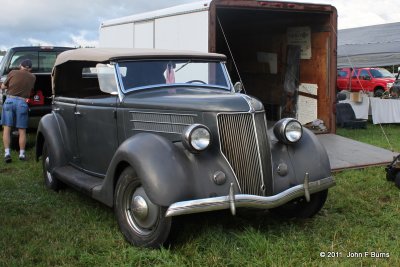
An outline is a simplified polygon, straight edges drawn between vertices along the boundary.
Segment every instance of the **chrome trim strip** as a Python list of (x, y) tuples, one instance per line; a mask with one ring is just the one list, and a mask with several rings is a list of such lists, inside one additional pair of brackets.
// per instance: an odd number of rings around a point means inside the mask
[(160, 133), (173, 134), (177, 134), (181, 135), (183, 133), (181, 132), (165, 131), (152, 130), (144, 129), (137, 129), (133, 128), (130, 130), (135, 131), (151, 132)]
[(187, 114), (167, 113), (159, 112), (137, 111), (132, 110), (128, 112), (132, 118), (128, 120), (133, 126), (132, 130), (141, 130), (151, 132), (181, 134), (185, 128), (189, 126), (194, 124), (197, 116), (197, 114)]
[(244, 94), (240, 94), (241, 97), (245, 100), (249, 107), (249, 111), (247, 112), (254, 113), (255, 111), (255, 110), (250, 101), (249, 96), (248, 96)]
[[(121, 73), (119, 71), (119, 62), (150, 61), (163, 61), (189, 59), (187, 58), (173, 58), (169, 59), (166, 57), (160, 57), (159, 59), (155, 58), (155, 59), (124, 59), (119, 60), (115, 64), (118, 70), (118, 80), (121, 84), (120, 88), (122, 93), (125, 94), (136, 91), (150, 89), (159, 88), (188, 87), (190, 88), (195, 87), (200, 87), (216, 89), (232, 92), (232, 84), (230, 80), (226, 80), (226, 86), (209, 84), (201, 84), (179, 83), (175, 83), (170, 85), (165, 83), (161, 84), (157, 84), (141, 86), (132, 88), (126, 88), (123, 84)], [(225, 78), (227, 74), (227, 70), (225, 65), (222, 60), (214, 59), (216, 60), (210, 59), (190, 59), (194, 62), (208, 63), (212, 62), (219, 63), (222, 67), (225, 76)]]
[[(216, 118), (218, 133), (219, 145), (219, 149), (221, 154), (226, 161), (228, 165), (233, 173), (238, 186), (240, 191), (242, 192), (241, 184), (240, 183), (236, 173), (233, 167), (228, 159), (224, 153), (222, 148), (221, 137), (220, 126), (218, 118), (221, 115), (245, 115), (249, 114), (252, 115), (253, 124), (253, 128), (255, 132), (256, 136), (257, 135), (256, 130), (257, 130), (255, 126), (255, 115), (261, 113), (265, 114), (264, 110), (260, 111), (255, 111), (254, 113), (246, 112), (232, 112), (234, 113), (222, 112), (217, 114)], [(259, 147), (257, 147), (257, 151), (259, 159), (260, 159)], [(264, 180), (263, 182), (264, 177), (262, 175), (261, 180), (262, 178), (262, 183), (265, 187)], [(262, 165), (260, 165), (261, 171), (261, 175), (263, 174), (262, 167)], [(266, 137), (268, 142), (269, 142), (268, 134)], [(264, 119), (266, 123), (265, 117), (264, 115)], [(262, 190), (259, 187), (258, 190)], [(258, 144), (258, 139), (257, 141), (257, 146)]]
[(195, 114), (186, 114), (174, 113), (158, 112), (139, 111), (129, 111), (129, 113), (136, 113), (151, 114), (164, 115), (168, 115), (185, 116), (196, 117), (199, 115)]
[[(209, 198), (177, 202), (169, 206), (165, 216), (168, 217), (188, 214), (212, 211), (227, 209), (231, 209), (231, 205), (233, 204), (237, 207), (268, 209), (274, 208), (282, 205), (296, 198), (305, 196), (305, 184), (300, 184), (275, 195), (266, 197), (258, 196), (254, 195), (238, 194), (233, 197), (228, 195), (224, 196)], [(330, 176), (319, 180), (308, 183), (308, 190), (310, 194), (318, 192), (329, 188), (335, 185), (334, 177)], [(232, 203), (233, 199), (235, 203)]]
[(120, 102), (122, 102), (124, 97), (124, 93), (123, 95), (124, 90), (125, 90), (122, 82), (122, 78), (121, 74), (119, 70), (119, 65), (118, 63), (114, 64), (114, 65), (116, 76), (118, 83), (118, 95)]
[[(220, 152), (222, 156), (225, 160), (227, 164), (232, 172), (236, 181), (236, 183), (240, 191), (242, 191), (241, 186), (239, 182), (236, 174), (235, 171), (234, 171), (232, 166), (229, 161), (226, 157), (224, 153), (222, 151), (221, 146), (221, 142), (219, 142), (220, 144)], [(219, 132), (219, 129), (218, 130)]]
[[(263, 193), (265, 195), (266, 190), (264, 182), (264, 178), (263, 165), (261, 157), (260, 149), (259, 140), (255, 118), (255, 112), (251, 113), (252, 117), (253, 126), (255, 134), (256, 139), (257, 151), (258, 158), (261, 177), (261, 182), (262, 188), (259, 188)], [(267, 138), (267, 136), (264, 137)]]
[(130, 120), (130, 122), (138, 122), (145, 123), (160, 124), (171, 125), (188, 126), (193, 124), (182, 123), (166, 122), (151, 121), (139, 120)]
[(149, 89), (162, 88), (166, 88), (185, 87), (191, 88), (195, 87), (206, 88), (218, 89), (231, 92), (231, 88), (228, 84), (225, 88), (225, 86), (221, 86), (209, 84), (189, 83), (176, 83), (169, 85), (170, 84), (166, 84), (162, 83), (164, 84), (157, 84), (142, 86), (131, 88), (125, 89), (124, 93), (126, 94), (132, 92)]
[[(270, 172), (271, 178), (271, 189), (273, 193), (275, 190), (274, 186), (275, 184), (274, 167), (273, 168), (274, 164), (272, 157), (272, 154), (270, 154), (269, 159), (270, 159), (271, 173)], [(266, 113), (265, 111), (264, 120), (265, 126), (266, 128), (267, 140), (269, 147), (270, 151), (273, 151), (271, 150), (272, 146), (271, 141), (271, 137), (272, 136), (268, 135), (268, 122), (266, 118)]]

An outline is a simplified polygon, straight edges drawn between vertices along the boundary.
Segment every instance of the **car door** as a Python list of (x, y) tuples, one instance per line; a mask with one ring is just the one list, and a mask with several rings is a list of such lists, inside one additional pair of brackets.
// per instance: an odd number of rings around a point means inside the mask
[(112, 158), (118, 146), (116, 120), (116, 110), (117, 96), (113, 95), (101, 95), (99, 96), (94, 96), (78, 99), (75, 113), (76, 121), (76, 126), (77, 140), (79, 152), (79, 163), (80, 167), (89, 172), (101, 176), (105, 175)]
[(359, 75), (360, 71), (359, 69), (355, 69), (352, 74), (351, 81), (351, 90), (356, 91), (362, 90), (361, 89), (360, 79)]
[(73, 164), (78, 163), (78, 151), (76, 131), (75, 110), (76, 112), (76, 98), (72, 97), (67, 97), (59, 96), (54, 98), (52, 110), (57, 118), (58, 123), (60, 128), (60, 132), (62, 136), (63, 143), (68, 161)]
[(83, 75), (86, 79), (86, 84), (77, 103), (75, 114), (77, 127), (77, 140), (79, 152), (79, 166), (90, 173), (101, 177), (105, 175), (112, 158), (118, 146), (118, 142), (117, 119), (116, 112), (118, 97), (118, 90), (115, 71), (115, 66), (111, 64), (99, 64), (94, 67), (89, 68), (89, 72)]
[(361, 89), (367, 91), (373, 91), (372, 80), (372, 76), (368, 70), (364, 69), (361, 69), (359, 73), (359, 81)]

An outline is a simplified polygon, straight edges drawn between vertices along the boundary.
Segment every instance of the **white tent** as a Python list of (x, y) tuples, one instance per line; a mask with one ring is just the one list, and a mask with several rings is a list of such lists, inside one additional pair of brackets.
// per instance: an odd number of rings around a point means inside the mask
[(372, 67), (398, 65), (400, 64), (400, 22), (398, 23), (394, 23), (370, 26), (340, 30), (338, 32), (338, 51), (337, 62), (338, 68), (345, 67)]

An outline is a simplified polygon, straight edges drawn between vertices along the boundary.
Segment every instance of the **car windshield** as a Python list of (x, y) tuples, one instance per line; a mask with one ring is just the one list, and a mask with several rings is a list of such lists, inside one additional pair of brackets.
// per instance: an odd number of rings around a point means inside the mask
[(372, 76), (375, 78), (394, 78), (394, 75), (387, 70), (385, 69), (371, 69), (370, 71)]
[(227, 77), (225, 65), (221, 62), (215, 61), (203, 61), (186, 59), (188, 60), (159, 60), (137, 61), (127, 61), (119, 62), (117, 66), (122, 83), (124, 91), (128, 92), (134, 90), (146, 88), (180, 86), (194, 86), (200, 88), (204, 86), (227, 90), (231, 90), (230, 81)]

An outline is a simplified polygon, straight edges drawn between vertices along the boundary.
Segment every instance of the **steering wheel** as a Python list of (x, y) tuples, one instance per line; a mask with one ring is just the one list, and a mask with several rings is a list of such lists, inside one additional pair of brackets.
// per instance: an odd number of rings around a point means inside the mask
[(187, 83), (196, 83), (207, 84), (207, 83), (201, 80), (191, 80), (186, 82)]

